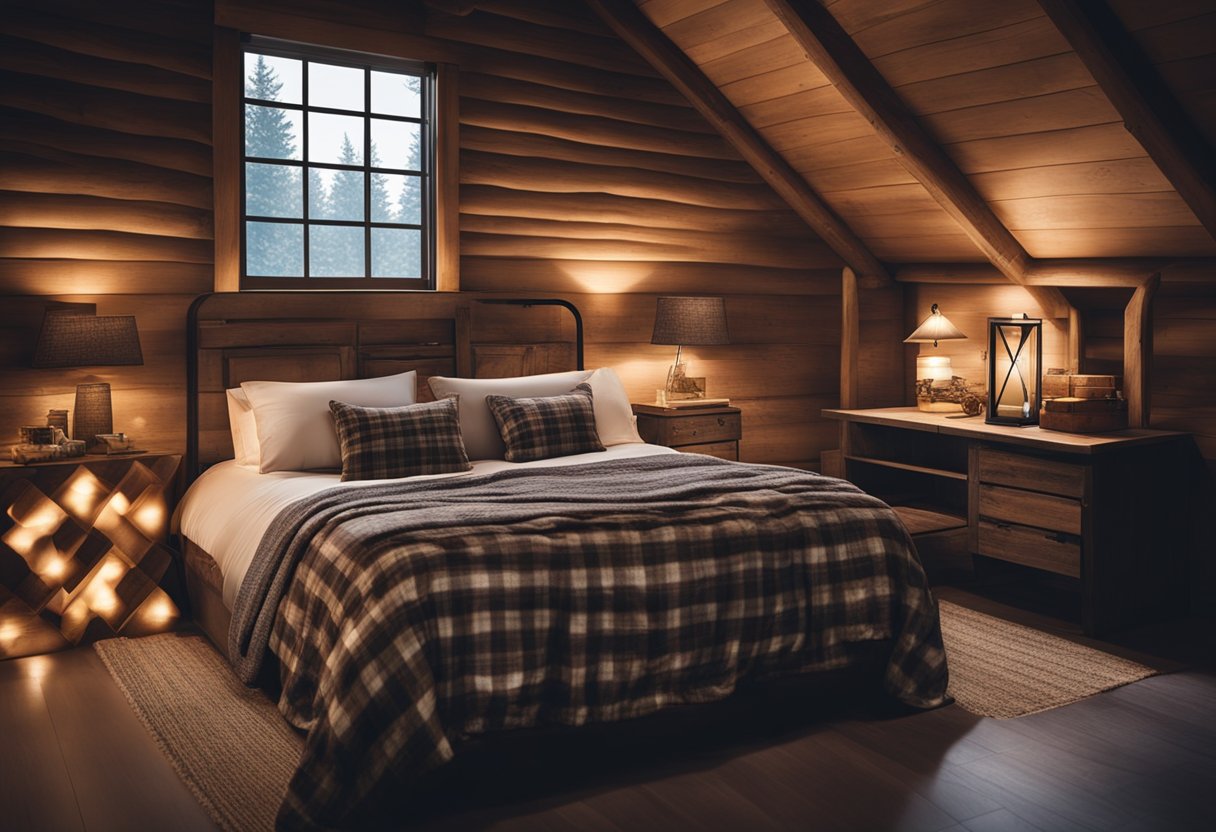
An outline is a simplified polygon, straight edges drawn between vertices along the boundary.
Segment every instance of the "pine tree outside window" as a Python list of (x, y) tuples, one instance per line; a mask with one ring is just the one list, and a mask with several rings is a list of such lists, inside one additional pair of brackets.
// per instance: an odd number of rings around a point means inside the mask
[(255, 38), (244, 49), (244, 134), (241, 286), (245, 288), (434, 288), (433, 75), (423, 65), (284, 45)]

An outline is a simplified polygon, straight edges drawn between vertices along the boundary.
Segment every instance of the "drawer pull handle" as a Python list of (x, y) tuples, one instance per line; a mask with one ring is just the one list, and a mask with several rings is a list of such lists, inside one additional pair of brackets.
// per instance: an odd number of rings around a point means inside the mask
[(720, 426), (725, 426), (726, 423), (724, 418), (722, 417), (718, 417), (717, 420), (717, 424)]

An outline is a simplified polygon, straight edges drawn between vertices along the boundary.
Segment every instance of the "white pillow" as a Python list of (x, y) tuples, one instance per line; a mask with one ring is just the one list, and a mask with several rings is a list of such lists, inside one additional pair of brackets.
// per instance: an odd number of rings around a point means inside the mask
[(259, 469), (260, 473), (341, 468), (341, 457), (334, 422), (328, 403), (333, 400), (364, 407), (397, 407), (415, 403), (416, 371), (369, 379), (302, 383), (255, 381), (242, 383), (241, 388), (247, 396), (255, 417), (260, 455)]
[(484, 398), (492, 394), (517, 398), (522, 397), (552, 396), (570, 392), (577, 384), (588, 380), (592, 371), (583, 370), (530, 376), (493, 379), (474, 379), (431, 376), (428, 382), (436, 399), (453, 394), (459, 395), (459, 415), (462, 434), (469, 460), (490, 459), (504, 459), (505, 449), (497, 425)]
[(594, 370), (587, 381), (592, 386), (594, 413), (600, 440), (605, 447), (628, 443), (639, 443), (643, 441), (637, 431), (635, 418), (627, 395), (622, 383), (613, 369), (605, 367)]
[(240, 387), (226, 390), (226, 394), (235, 461), (238, 465), (260, 467), (260, 452), (255, 417), (248, 398)]

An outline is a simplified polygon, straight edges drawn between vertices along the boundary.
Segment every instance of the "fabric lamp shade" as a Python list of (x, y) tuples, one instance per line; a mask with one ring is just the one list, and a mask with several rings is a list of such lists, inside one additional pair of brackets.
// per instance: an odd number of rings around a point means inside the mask
[[(99, 366), (143, 365), (143, 359), (135, 316), (101, 316), (67, 313), (49, 313), (44, 317), (32, 364), (33, 368), (67, 368)], [(90, 452), (102, 446), (97, 439), (97, 435), (113, 433), (111, 388), (107, 382), (77, 384), (75, 404), (74, 438), (84, 440)]]
[(724, 299), (719, 297), (659, 297), (657, 301), (656, 316), (651, 343), (665, 345), (721, 345), (729, 343)]
[(905, 339), (903, 343), (931, 343), (936, 347), (939, 341), (952, 340), (963, 340), (968, 338), (941, 313), (937, 304), (932, 304), (930, 315)]
[(97, 366), (142, 365), (143, 361), (135, 316), (98, 316), (64, 313), (51, 313), (44, 317), (33, 361), (34, 368), (59, 368)]

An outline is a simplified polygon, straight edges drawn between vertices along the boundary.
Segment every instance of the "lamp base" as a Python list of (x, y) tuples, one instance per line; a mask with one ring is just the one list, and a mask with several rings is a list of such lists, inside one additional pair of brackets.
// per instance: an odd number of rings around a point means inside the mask
[(686, 363), (675, 363), (669, 369), (664, 391), (666, 400), (675, 400), (704, 398), (706, 394), (705, 377), (691, 377), (686, 374)]
[(87, 453), (106, 453), (106, 444), (97, 438), (99, 434), (109, 434), (113, 432), (111, 390), (109, 383), (79, 384), (76, 389), (75, 408), (75, 418), (73, 438), (84, 441)]

